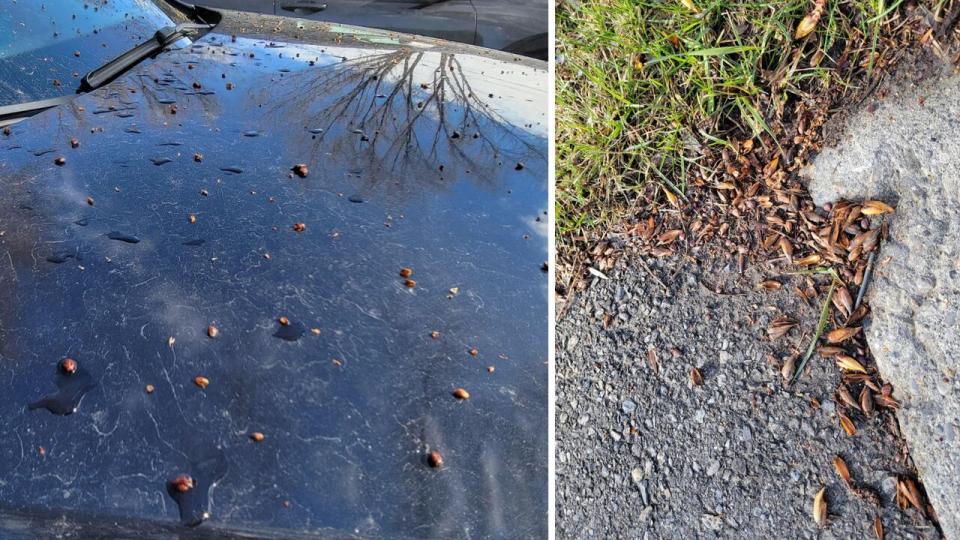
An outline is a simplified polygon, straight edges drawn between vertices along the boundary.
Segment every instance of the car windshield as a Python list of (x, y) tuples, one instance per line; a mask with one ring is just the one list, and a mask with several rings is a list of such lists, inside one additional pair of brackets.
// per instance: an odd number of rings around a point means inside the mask
[(0, 0), (0, 102), (0, 106), (16, 104), (57, 97), (75, 93), (82, 76), (151, 36), (159, 28), (175, 23), (151, 0)]

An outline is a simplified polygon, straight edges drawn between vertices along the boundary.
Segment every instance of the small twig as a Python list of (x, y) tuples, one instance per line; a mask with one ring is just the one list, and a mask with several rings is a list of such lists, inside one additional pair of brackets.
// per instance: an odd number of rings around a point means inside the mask
[(872, 275), (873, 266), (876, 253), (875, 251), (869, 254), (866, 270), (855, 301), (854, 309), (857, 309), (860, 305), (867, 288)]
[(669, 292), (668, 287), (664, 283), (649, 267), (643, 259), (642, 257), (638, 257), (637, 259), (649, 275), (655, 279), (659, 285), (663, 288), (665, 292)]

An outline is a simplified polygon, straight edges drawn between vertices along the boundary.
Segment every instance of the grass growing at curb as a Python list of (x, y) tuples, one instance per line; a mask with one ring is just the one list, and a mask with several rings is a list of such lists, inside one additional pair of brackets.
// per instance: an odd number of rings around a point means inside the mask
[[(793, 38), (799, 21), (815, 7), (812, 0), (755, 1), (709, 0), (568, 0), (557, 7), (557, 208), (558, 254), (568, 260), (577, 240), (596, 238), (635, 208), (655, 208), (673, 195), (683, 200), (692, 176), (708, 176), (714, 164), (708, 156), (722, 150), (733, 136), (741, 138), (767, 133), (776, 137), (779, 125), (789, 123), (792, 106), (800, 100), (813, 100), (828, 90), (844, 94), (856, 74), (869, 73), (875, 66), (885, 26), (897, 24), (903, 0), (827, 0), (814, 32), (802, 40)], [(929, 8), (936, 14), (942, 1)]]
[(818, 343), (828, 323), (830, 308), (835, 288), (841, 282), (836, 271), (830, 268), (819, 268), (811, 272), (808, 272), (809, 275), (818, 274), (828, 274), (831, 278), (831, 284), (828, 293), (821, 310), (816, 328), (809, 345), (801, 361), (797, 366), (788, 383), (793, 384), (800, 377), (807, 363), (814, 353)]

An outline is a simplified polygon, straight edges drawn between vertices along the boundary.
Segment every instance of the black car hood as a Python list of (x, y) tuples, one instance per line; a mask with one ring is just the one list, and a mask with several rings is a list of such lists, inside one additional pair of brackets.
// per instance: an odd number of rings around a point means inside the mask
[[(537, 66), (382, 34), (357, 37), (352, 29), (328, 29), (329, 42), (315, 46), (238, 37), (228, 24), (185, 49), (167, 52), (103, 89), (13, 126), (9, 136), (0, 136), (0, 412), (7, 430), (0, 442), (0, 530), (6, 538), (22, 528), (69, 536), (177, 534), (178, 522), (209, 521), (189, 534), (299, 535), (418, 537), (545, 537), (547, 506), (547, 224), (546, 72)], [(196, 485), (179, 509), (169, 482), (178, 474), (190, 474)], [(65, 356), (77, 360), (78, 373), (66, 376), (58, 365)], [(425, 455), (435, 449), (443, 455), (443, 467), (430, 468)], [(65, 416), (46, 410), (52, 402), (77, 411)], [(304, 179), (290, 170), (302, 162), (310, 170)], [(471, 394), (465, 401), (450, 395), (459, 386)], [(198, 375), (210, 380), (203, 390), (194, 381)]]

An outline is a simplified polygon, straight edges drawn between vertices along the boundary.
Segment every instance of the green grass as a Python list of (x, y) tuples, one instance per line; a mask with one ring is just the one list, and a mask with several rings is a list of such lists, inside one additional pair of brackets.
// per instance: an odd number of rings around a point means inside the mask
[(664, 188), (684, 195), (691, 177), (713, 167), (703, 150), (719, 150), (734, 138), (741, 139), (767, 132), (775, 136), (774, 127), (798, 99), (818, 97), (827, 91), (843, 92), (855, 75), (869, 74), (884, 32), (902, 16), (902, 0), (827, 1), (815, 32), (802, 41), (793, 39), (797, 24), (814, 7), (811, 0), (760, 1), (692, 0), (696, 13), (679, 0), (585, 0), (581, 3), (565, 2), (557, 7), (557, 181), (556, 214), (560, 257), (566, 258), (575, 238), (593, 238), (631, 212), (664, 204)]

